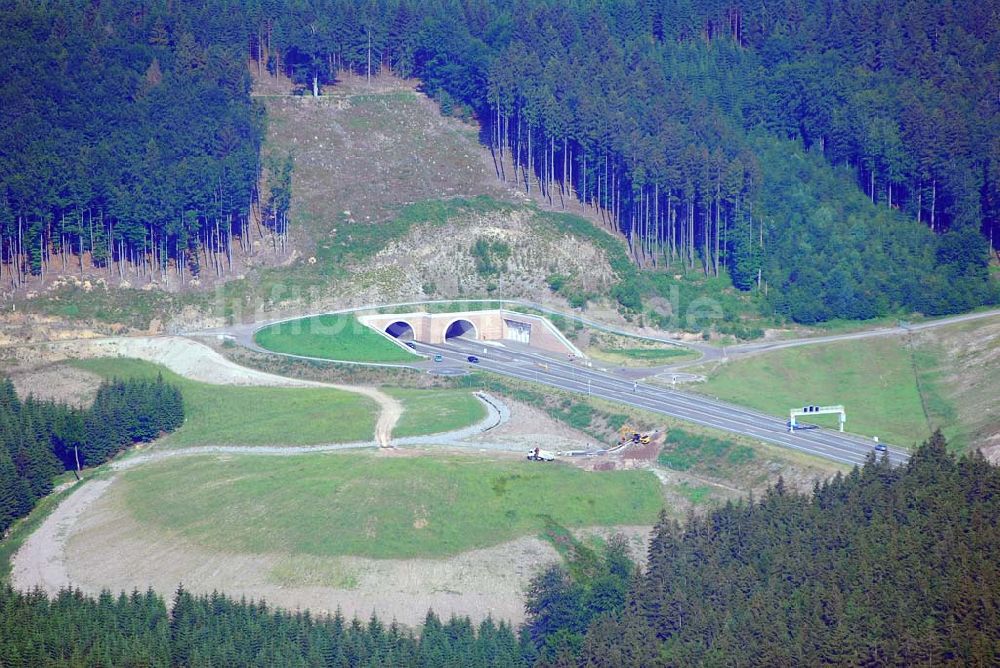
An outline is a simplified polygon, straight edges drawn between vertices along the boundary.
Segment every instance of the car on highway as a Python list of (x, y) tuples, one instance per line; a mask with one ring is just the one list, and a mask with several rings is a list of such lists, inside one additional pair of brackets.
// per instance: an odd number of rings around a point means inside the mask
[(437, 354), (433, 356), (433, 361), (438, 363), (443, 362), (443, 357), (441, 354)]
[(874, 450), (879, 453), (886, 453), (887, 451), (887, 447), (884, 443), (879, 443), (874, 446)]
[(415, 344), (412, 342), (408, 341), (404, 344), (408, 347), (415, 350), (416, 348)]
[(471, 363), (479, 363), (480, 361), (478, 357), (474, 355), (467, 356), (467, 360)]
[[(796, 422), (794, 426), (795, 429), (819, 429), (818, 425), (800, 422)], [(786, 421), (786, 427), (788, 430), (792, 430), (792, 425), (791, 421)]]

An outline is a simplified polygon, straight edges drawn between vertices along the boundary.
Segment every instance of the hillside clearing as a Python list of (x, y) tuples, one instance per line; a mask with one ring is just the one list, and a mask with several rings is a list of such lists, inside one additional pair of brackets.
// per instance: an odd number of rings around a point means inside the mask
[[(811, 404), (827, 405), (844, 404), (847, 414), (846, 428), (852, 432), (869, 436), (878, 435), (881, 440), (903, 446), (910, 446), (926, 438), (931, 430), (924, 414), (910, 350), (896, 339), (867, 339), (856, 341), (785, 349), (733, 361), (707, 370), (708, 381), (691, 389), (758, 409), (777, 416), (788, 415), (789, 409)], [(818, 416), (803, 421), (836, 428), (836, 416)]]
[(253, 457), (195, 457), (151, 463), (121, 474), (129, 507), (137, 520), (151, 530), (162, 530), (208, 548), (254, 554), (282, 551), (317, 556), (350, 555), (377, 558), (441, 557), (485, 547), (541, 530), (548, 519), (569, 527), (653, 523), (663, 501), (654, 475), (642, 471), (590, 474), (565, 465), (540, 466), (518, 460), (461, 456), (405, 458), (384, 458), (362, 454), (337, 454), (268, 459), (265, 464)]
[(74, 366), (110, 378), (154, 377), (159, 373), (169, 382), (180, 387), (184, 400), (186, 417), (183, 427), (159, 441), (165, 445), (178, 447), (204, 445), (306, 445), (373, 440), (378, 406), (374, 401), (361, 395), (330, 388), (302, 388), (214, 386), (184, 378), (156, 365), (138, 360), (109, 358), (74, 361)]

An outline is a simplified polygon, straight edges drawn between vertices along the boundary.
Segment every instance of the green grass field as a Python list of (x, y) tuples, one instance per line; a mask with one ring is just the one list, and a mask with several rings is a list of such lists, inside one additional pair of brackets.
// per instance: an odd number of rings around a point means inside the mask
[[(862, 340), (793, 348), (767, 353), (728, 363), (710, 373), (708, 382), (692, 389), (780, 416), (787, 416), (789, 409), (809, 404), (844, 404), (847, 414), (846, 430), (868, 436), (878, 435), (881, 440), (900, 446), (908, 446), (923, 441), (930, 433), (917, 383), (913, 355), (901, 340), (894, 338), (873, 338)], [(836, 415), (803, 419), (823, 426), (836, 427)]]
[(480, 401), (467, 391), (444, 390), (428, 390), (393, 388), (385, 388), (381, 389), (404, 404), (404, 412), (392, 433), (394, 437), (403, 437), (438, 433), (455, 430), (472, 425), (485, 418), (486, 411)]
[(359, 322), (353, 314), (340, 315), (325, 315), (299, 319), (273, 325), (258, 331), (254, 339), (260, 346), (271, 351), (333, 360), (392, 363), (418, 361), (420, 357), (398, 346)]
[(668, 431), (666, 443), (658, 458), (660, 464), (676, 471), (690, 471), (720, 477), (726, 477), (730, 470), (752, 462), (757, 457), (754, 449), (746, 445), (740, 445), (730, 440), (675, 428)]
[(209, 548), (255, 554), (275, 552), (321, 556), (353, 555), (377, 558), (441, 557), (493, 545), (542, 530), (550, 521), (568, 527), (653, 524), (662, 505), (662, 493), (656, 477), (649, 471), (585, 472), (569, 466), (466, 456), (405, 458), (380, 458), (373, 455), (352, 453), (279, 457), (194, 457), (156, 462), (121, 474), (129, 510), (152, 532), (163, 530)]
[(688, 500), (691, 504), (696, 506), (708, 503), (712, 498), (713, 488), (707, 485), (696, 485), (686, 482), (682, 482), (675, 488), (678, 493)]
[(164, 439), (164, 443), (173, 446), (217, 445), (306, 445), (337, 442), (365, 441), (373, 438), (378, 405), (367, 397), (334, 389), (314, 388), (240, 387), (205, 384), (183, 378), (158, 365), (134, 359), (100, 358), (73, 362), (78, 366), (107, 378), (152, 377), (161, 372), (165, 380), (180, 387), (184, 399), (186, 419), (182, 427)]

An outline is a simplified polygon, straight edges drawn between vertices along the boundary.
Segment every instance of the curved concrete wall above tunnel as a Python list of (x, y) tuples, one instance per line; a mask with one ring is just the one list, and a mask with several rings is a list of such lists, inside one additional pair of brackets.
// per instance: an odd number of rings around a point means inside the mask
[(544, 317), (506, 310), (489, 310), (440, 313), (433, 314), (422, 312), (359, 315), (359, 321), (401, 344), (408, 332), (412, 332), (412, 340), (436, 345), (460, 338), (479, 341), (509, 341), (513, 343), (530, 345), (539, 349), (582, 356), (582, 352), (575, 346)]

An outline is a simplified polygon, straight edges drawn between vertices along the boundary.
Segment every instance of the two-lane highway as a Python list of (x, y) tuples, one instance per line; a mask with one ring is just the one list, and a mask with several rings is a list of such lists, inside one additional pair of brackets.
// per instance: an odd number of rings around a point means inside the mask
[[(473, 355), (479, 358), (477, 366), (487, 371), (551, 386), (636, 407), (705, 426), (740, 434), (785, 447), (847, 464), (863, 464), (873, 449), (873, 442), (854, 435), (820, 428), (788, 432), (785, 420), (749, 409), (699, 395), (631, 381), (585, 366), (578, 361), (563, 361), (546, 355), (504, 347), (488, 346), (461, 339), (452, 339), (444, 345), (415, 344), (418, 351), (431, 355), (439, 354), (450, 364), (469, 365), (468, 356)], [(904, 463), (909, 457), (905, 451), (889, 446), (887, 455), (894, 464)]]

